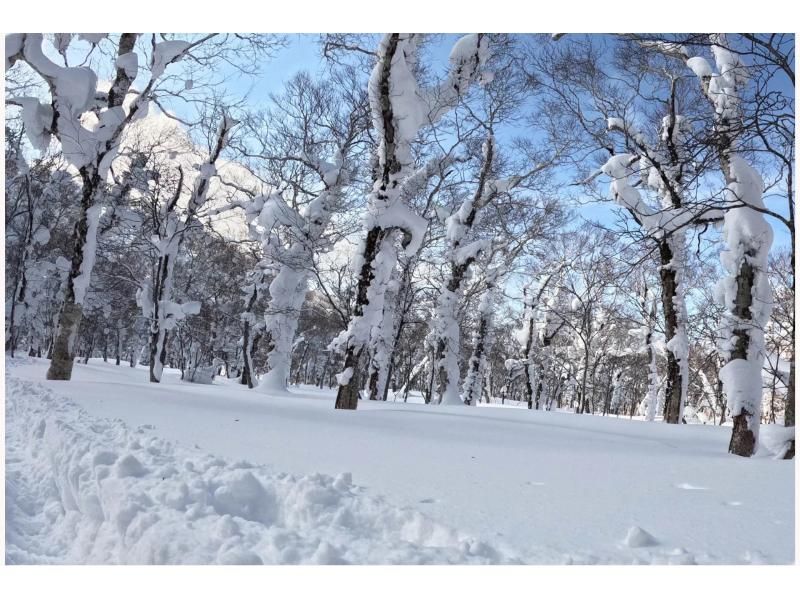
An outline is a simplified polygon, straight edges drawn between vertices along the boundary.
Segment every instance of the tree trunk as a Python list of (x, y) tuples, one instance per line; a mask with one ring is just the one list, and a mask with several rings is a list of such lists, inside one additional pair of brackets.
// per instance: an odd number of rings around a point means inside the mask
[(87, 212), (92, 205), (93, 194), (94, 188), (88, 185), (90, 179), (82, 168), (84, 183), (80, 214), (74, 228), (72, 238), (72, 254), (71, 267), (66, 283), (65, 297), (59, 317), (56, 333), (52, 348), (52, 360), (46, 376), (47, 380), (70, 380), (74, 361), (74, 345), (82, 319), (82, 305), (76, 301), (74, 283), (75, 279), (80, 275), (83, 262), (83, 248), (86, 241), (89, 224)]
[(333, 353), (333, 351), (329, 351), (324, 364), (323, 369), (319, 377), (317, 386), (321, 389), (324, 387), (325, 378), (327, 374), (329, 369), (330, 363)]
[[(755, 272), (752, 265), (745, 258), (740, 265), (736, 279), (736, 297), (733, 312), (740, 322), (751, 322), (752, 293), (755, 276)], [(738, 413), (732, 413), (733, 429), (728, 451), (739, 456), (749, 457), (754, 454), (756, 446), (756, 439), (755, 434), (748, 422), (748, 418), (754, 414), (741, 407)], [(736, 340), (728, 363), (738, 359), (747, 361), (750, 342), (750, 330), (741, 326), (733, 330)]]
[[(163, 374), (163, 368), (166, 363), (168, 338), (168, 331), (165, 330), (161, 332), (151, 334), (150, 361), (149, 365), (150, 369), (150, 382), (159, 383)], [(156, 371), (158, 371), (158, 375), (156, 377)], [(155, 340), (152, 339), (155, 335)]]
[[(795, 357), (793, 353), (790, 363), (789, 380), (787, 387), (787, 393), (784, 420), (784, 425), (788, 427), (795, 425), (795, 397), (794, 390), (795, 368)], [(789, 448), (784, 456), (784, 459), (793, 459), (795, 455), (795, 439), (792, 439)]]
[[(731, 256), (727, 256), (725, 268), (730, 276), (734, 277), (735, 294), (727, 286), (724, 295), (725, 306), (732, 305), (725, 315), (732, 320), (730, 339), (735, 341), (727, 361), (720, 374), (724, 379), (725, 391), (735, 404), (732, 411), (733, 429), (728, 451), (739, 456), (751, 457), (755, 451), (762, 390), (760, 381), (763, 367), (762, 343), (763, 339), (763, 327), (767, 324), (772, 296), (760, 289), (769, 289), (768, 280), (756, 278), (767, 276), (767, 255), (773, 239), (771, 227), (759, 212), (763, 207), (763, 180), (758, 186), (751, 183), (761, 176), (736, 153), (738, 137), (745, 123), (741, 112), (737, 108), (739, 97), (735, 76), (733, 86), (724, 90), (728, 98), (725, 106), (719, 106), (717, 91), (711, 92), (711, 76), (701, 76), (700, 81), (701, 88), (715, 111), (715, 142), (720, 165), (726, 184), (726, 197), (734, 196), (745, 205), (729, 208), (725, 213), (723, 230), (725, 240), (730, 243), (723, 256), (730, 252), (739, 259), (731, 264)], [(711, 39), (725, 45), (725, 34), (718, 34)], [(754, 302), (754, 292), (758, 297), (759, 304), (755, 315), (752, 309)], [(762, 225), (759, 241), (753, 238), (754, 231)], [(716, 55), (717, 63), (721, 71), (724, 62)], [(738, 63), (738, 56), (727, 53), (725, 60), (734, 57)], [(750, 357), (751, 340), (756, 345)]]
[[(665, 325), (665, 338), (668, 344), (675, 337), (679, 330), (679, 307), (675, 305), (679, 298), (677, 286), (677, 274), (673, 261), (675, 257), (669, 240), (665, 239), (659, 243), (659, 249), (661, 265), (660, 271), (662, 302)], [(684, 383), (680, 361), (674, 351), (667, 347), (667, 373), (665, 387), (663, 413), (665, 423), (677, 424), (681, 422), (682, 409), (684, 398)]]
[(149, 381), (152, 383), (159, 383), (161, 374), (156, 375), (156, 362), (159, 344), (159, 332), (151, 330), (149, 348)]
[(343, 385), (339, 385), (335, 405), (335, 409), (346, 409), (353, 410), (357, 409), (359, 396), (360, 382), (360, 371), (359, 362), (362, 350), (355, 352), (351, 345), (347, 350), (343, 372), (351, 368), (352, 373), (348, 382)]
[(308, 353), (309, 343), (305, 341), (303, 351), (295, 369), (294, 380), (294, 385), (299, 385), (301, 382), (301, 378), (304, 367), (308, 365), (306, 359)]
[(587, 412), (588, 407), (587, 396), (586, 398), (587, 382), (588, 368), (590, 357), (588, 350), (588, 347), (585, 347), (584, 361), (580, 393), (580, 399), (575, 413), (581, 413)]
[[(359, 318), (363, 316), (365, 306), (369, 304), (368, 293), (372, 281), (375, 277), (373, 263), (381, 244), (386, 237), (386, 231), (380, 227), (373, 227), (368, 233), (365, 242), (362, 266), (360, 270), (356, 304), (354, 308), (353, 319)], [(345, 359), (344, 369), (353, 368), (353, 373), (348, 382), (339, 386), (335, 405), (335, 409), (357, 409), (360, 386), (360, 377), (358, 365), (362, 351), (361, 346), (356, 353), (354, 345), (350, 344), (347, 349)]]
[(371, 363), (370, 368), (370, 373), (368, 381), (368, 396), (369, 400), (378, 400), (378, 381), (380, 373), (378, 368), (375, 368)]
[(256, 386), (254, 367), (252, 356), (253, 352), (256, 351), (262, 336), (261, 334), (255, 334), (251, 340), (250, 335), (250, 328), (249, 323), (246, 323), (244, 341), (246, 347), (249, 343), (249, 348), (244, 353), (244, 362), (240, 379), (240, 383), (246, 385), (251, 389)]
[(530, 312), (528, 326), (528, 336), (525, 349), (525, 363), (524, 367), (525, 383), (525, 393), (528, 410), (533, 409), (534, 391), (534, 383), (532, 373), (533, 364), (532, 363), (532, 352), (534, 335), (535, 317), (533, 310), (533, 306), (529, 306)]
[[(480, 319), (473, 351), (468, 363), (468, 372), (465, 379), (464, 402), (467, 405), (475, 406), (480, 396), (482, 387), (482, 374), (481, 367), (484, 358), (485, 346), (488, 342), (489, 326), (489, 316), (486, 314), (482, 314)], [(487, 292), (493, 292), (490, 288)]]
[(117, 338), (115, 358), (115, 365), (119, 366), (121, 362), (122, 344), (122, 339), (121, 330), (117, 328)]
[(545, 405), (549, 411), (549, 407), (547, 397), (542, 396), (544, 388), (545, 376), (546, 376), (545, 365), (549, 365), (549, 357), (548, 348), (551, 344), (557, 331), (552, 334), (546, 334), (542, 339), (542, 348), (541, 352), (542, 356), (540, 367), (540, 370), (537, 376), (537, 382), (534, 400), (535, 409), (538, 410)]
[[(395, 33), (389, 37), (379, 64), (375, 66), (378, 77), (373, 80), (378, 87), (380, 118), (382, 122), (383, 134), (377, 149), (378, 162), (381, 171), (376, 171), (373, 183), (373, 197), (377, 205), (384, 203), (391, 184), (393, 190), (400, 182), (398, 178), (404, 168), (397, 157), (395, 122), (391, 98), (392, 66), (400, 35)], [(356, 301), (351, 322), (359, 323), (364, 314), (364, 307), (369, 304), (368, 292), (375, 276), (374, 267), (374, 260), (389, 232), (377, 225), (371, 227), (367, 234), (362, 252)], [(352, 367), (352, 374), (345, 384), (339, 385), (335, 405), (335, 409), (357, 409), (360, 386), (359, 363), (365, 340), (364, 338), (354, 338), (348, 344), (345, 360), (344, 371)], [(372, 106), (374, 116), (377, 108)], [(357, 351), (353, 341), (359, 345)], [(384, 289), (378, 289), (378, 293), (382, 293)]]

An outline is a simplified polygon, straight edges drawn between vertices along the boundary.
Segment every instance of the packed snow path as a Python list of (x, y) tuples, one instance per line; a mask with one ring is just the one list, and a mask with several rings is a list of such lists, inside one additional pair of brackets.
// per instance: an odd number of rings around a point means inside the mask
[(238, 564), (453, 563), (479, 564), (509, 562), (509, 558), (487, 545), (438, 524), (416, 510), (395, 508), (380, 498), (366, 496), (347, 473), (332, 477), (319, 474), (306, 476), (274, 475), (242, 460), (234, 463), (200, 453), (179, 450), (169, 442), (149, 435), (147, 426), (131, 431), (122, 421), (90, 417), (72, 402), (56, 396), (36, 382), (7, 379), (7, 502), (6, 563)]
[(224, 379), (210, 386), (181, 383), (170, 369), (161, 385), (147, 383), (147, 371), (97, 362), (76, 366), (72, 382), (45, 382), (46, 360), (6, 360), (7, 558), (8, 563), (515, 563), (786, 563), (794, 561), (794, 465), (761, 455), (747, 460), (726, 454), (729, 427), (677, 426), (620, 419), (500, 408), (435, 407), (412, 404), (364, 402), (356, 412), (333, 411), (333, 392), (306, 388), (289, 396), (263, 396)]

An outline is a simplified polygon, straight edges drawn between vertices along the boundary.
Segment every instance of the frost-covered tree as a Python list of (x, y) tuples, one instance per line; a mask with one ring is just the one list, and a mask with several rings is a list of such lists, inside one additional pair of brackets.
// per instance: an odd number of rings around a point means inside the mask
[(483, 395), (484, 387), (484, 380), (488, 364), (487, 356), (491, 353), (494, 346), (495, 336), (495, 313), (499, 306), (502, 287), (509, 272), (511, 260), (506, 247), (498, 247), (496, 251), (492, 252), (485, 261), (483, 277), (485, 288), (477, 307), (478, 321), (472, 340), (473, 348), (467, 363), (467, 371), (462, 386), (462, 393), (464, 404), (472, 406), (476, 405)]
[[(770, 277), (773, 296), (773, 305), (772, 316), (766, 330), (766, 352), (765, 365), (768, 374), (773, 381), (773, 391), (771, 399), (772, 413), (779, 409), (775, 407), (775, 390), (776, 382), (783, 390), (783, 405), (784, 425), (789, 426), (794, 425), (793, 373), (795, 316), (795, 296), (793, 290), (793, 274), (791, 264), (793, 257), (789, 248), (783, 248), (770, 257)], [(791, 445), (787, 451), (791, 459)]]
[[(475, 172), (465, 175), (465, 187), (451, 213), (444, 218), (444, 275), (440, 286), (429, 341), (434, 349), (438, 376), (438, 402), (445, 404), (462, 404), (459, 392), (461, 365), (461, 327), (457, 319), (464, 306), (464, 294), (473, 275), (478, 274), (475, 267), (483, 255), (494, 255), (501, 247), (505, 258), (487, 273), (485, 284), (493, 289), (478, 306), (484, 314), (495, 304), (498, 283), (513, 265), (514, 261), (561, 224), (559, 206), (542, 189), (561, 150), (557, 147), (540, 147), (528, 139), (517, 138), (505, 152), (495, 133), (520, 117), (525, 102), (531, 100), (532, 87), (515, 66), (516, 44), (501, 36), (496, 40), (499, 56), (493, 56), (487, 66), (492, 74), (479, 93), (465, 100), (463, 110), (466, 114), (463, 123), (458, 121), (459, 111), (455, 115), (456, 131), (471, 127), (476, 130), (475, 138), (466, 137), (464, 145), (480, 146), (480, 153), (468, 164)], [(491, 328), (490, 319), (479, 320), (475, 342), (478, 347)], [(471, 385), (479, 381), (479, 377), (471, 380)]]
[(266, 331), (270, 336), (273, 346), (268, 358), (269, 370), (257, 388), (265, 392), (284, 389), (288, 378), (291, 355), (300, 310), (305, 299), (315, 252), (322, 249), (332, 216), (342, 200), (343, 188), (347, 181), (347, 171), (344, 166), (344, 158), (350, 148), (351, 138), (347, 146), (338, 150), (333, 163), (308, 156), (304, 159), (319, 173), (323, 189), (300, 213), (292, 211), (278, 195), (272, 195), (271, 202), (275, 205), (267, 206), (274, 218), (274, 222), (266, 222), (262, 213), (262, 226), (271, 231), (278, 225), (285, 227), (291, 240), (288, 247), (283, 247), (275, 235), (270, 236), (264, 247), (270, 261), (281, 266), (269, 287), (270, 299), (265, 316), (266, 320)]
[[(708, 126), (706, 140), (711, 152), (719, 158), (725, 153), (725, 148), (731, 146), (756, 169), (764, 184), (760, 203), (733, 199), (727, 188), (714, 199), (719, 208), (743, 207), (771, 217), (786, 228), (794, 255), (795, 237), (794, 210), (794, 152), (795, 148), (794, 73), (794, 34), (740, 33), (727, 35), (700, 34), (627, 35), (637, 47), (668, 56), (691, 67), (701, 84), (698, 89), (710, 102), (715, 123)], [(724, 158), (717, 161), (729, 183), (730, 170)], [(793, 396), (794, 359), (790, 359), (788, 376)], [(718, 73), (705, 58), (696, 54), (711, 51)], [(794, 290), (794, 260), (792, 260), (792, 290)], [(727, 93), (732, 90), (734, 97), (722, 99)], [(786, 425), (794, 425), (788, 419)]]
[[(616, 60), (616, 70), (607, 73), (603, 60), (603, 48), (582, 40), (550, 52), (539, 64), (551, 79), (549, 85), (560, 101), (554, 111), (560, 126), (572, 120), (576, 144), (575, 152), (579, 158), (587, 152), (611, 154), (600, 168), (584, 179), (587, 184), (602, 172), (611, 178), (611, 195), (635, 223), (637, 231), (626, 228), (620, 231), (637, 243), (644, 241), (658, 257), (667, 357), (664, 422), (680, 423), (687, 398), (689, 379), (689, 344), (687, 328), (686, 286), (687, 236), (694, 228), (722, 218), (715, 201), (700, 195), (701, 178), (706, 169), (702, 145), (693, 126), (696, 103), (672, 65), (658, 54), (637, 46), (634, 50), (622, 43), (610, 49)], [(557, 74), (562, 67), (572, 71), (564, 81), (559, 80)], [(552, 129), (551, 135), (558, 135), (558, 129)], [(605, 130), (598, 128), (605, 120)]]
[[(269, 286), (270, 298), (265, 315), (266, 333), (270, 336), (272, 347), (268, 357), (268, 370), (257, 389), (262, 392), (285, 390), (300, 310), (306, 297), (309, 272), (313, 258), (313, 252), (320, 248), (320, 241), (328, 225), (344, 179), (341, 160), (336, 164), (316, 160), (315, 167), (320, 173), (324, 189), (300, 214), (290, 208), (278, 193), (269, 196), (260, 217), (260, 222), (264, 229), (271, 232), (264, 241), (264, 250), (271, 262), (279, 265), (279, 270)], [(291, 241), (287, 248), (273, 231), (279, 226), (286, 228)]]
[(609, 294), (613, 293), (612, 283), (619, 276), (619, 265), (613, 256), (616, 248), (612, 234), (606, 231), (589, 231), (575, 233), (567, 243), (566, 270), (559, 287), (564, 297), (564, 303), (558, 307), (556, 313), (564, 321), (565, 327), (572, 339), (573, 350), (572, 358), (576, 359), (577, 367), (574, 376), (578, 397), (575, 413), (590, 413), (595, 393), (590, 401), (589, 394), (591, 378), (598, 359), (604, 357), (607, 340), (607, 333), (612, 327), (614, 311), (612, 302), (608, 306)]
[(609, 118), (609, 129), (623, 133), (638, 153), (638, 168), (646, 186), (657, 194), (660, 206), (651, 206), (644, 202), (636, 190), (626, 184), (626, 167), (630, 167), (634, 158), (623, 155), (613, 156), (604, 167), (604, 171), (612, 177), (612, 191), (617, 202), (621, 204), (656, 242), (660, 261), (659, 273), (661, 281), (662, 306), (665, 325), (667, 360), (664, 419), (668, 423), (680, 423), (687, 398), (689, 374), (689, 345), (686, 327), (688, 317), (685, 297), (686, 223), (708, 222), (708, 216), (703, 208), (694, 210), (687, 203), (685, 180), (690, 177), (691, 161), (683, 141), (689, 127), (685, 118), (676, 112), (675, 92), (676, 82), (672, 79), (668, 114), (662, 118), (658, 141), (654, 144), (648, 142), (643, 134), (620, 118)]
[(259, 269), (248, 273), (248, 279), (242, 290), (245, 308), (241, 315), (242, 327), (242, 365), (240, 383), (251, 388), (256, 387), (256, 369), (254, 361), (254, 355), (264, 334), (265, 324), (263, 318), (259, 317), (255, 307), (268, 293), (269, 288), (267, 275), (263, 270)]

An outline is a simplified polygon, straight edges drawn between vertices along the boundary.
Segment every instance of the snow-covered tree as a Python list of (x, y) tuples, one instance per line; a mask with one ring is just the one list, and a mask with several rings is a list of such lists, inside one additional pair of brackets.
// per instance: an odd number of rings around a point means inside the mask
[[(6, 38), (6, 69), (23, 62), (37, 74), (48, 89), (49, 99), (27, 96), (9, 98), (7, 102), (21, 107), (28, 137), (34, 149), (45, 151), (53, 137), (59, 142), (64, 158), (76, 173), (81, 189), (80, 212), (74, 229), (70, 268), (48, 379), (71, 379), (74, 346), (96, 257), (98, 222), (103, 211), (109, 172), (116, 158), (124, 132), (132, 123), (146, 114), (168, 67), (197, 52), (203, 45), (218, 41), (216, 33), (198, 37), (192, 41), (151, 37), (150, 43), (136, 46), (141, 34), (127, 33), (111, 38), (105, 34), (80, 34), (80, 39), (92, 46), (109, 44), (111, 50), (113, 78), (107, 90), (98, 84), (99, 73), (89, 66), (62, 66), (49, 57), (43, 34), (10, 34)], [(73, 41), (73, 34), (59, 34), (55, 42), (66, 63), (67, 49)], [(217, 55), (221, 57), (230, 52), (217, 48)], [(144, 62), (146, 46), (149, 50), (148, 63)], [(143, 82), (140, 87), (133, 88), (134, 80)]]
[[(691, 160), (682, 141), (690, 128), (684, 117), (676, 113), (675, 90), (676, 83), (673, 78), (669, 106), (671, 112), (662, 118), (658, 143), (649, 143), (644, 135), (618, 117), (609, 118), (609, 129), (623, 133), (638, 153), (632, 156), (622, 154), (614, 156), (604, 165), (604, 171), (612, 177), (612, 191), (617, 202), (624, 207), (657, 244), (660, 262), (659, 273), (661, 281), (662, 306), (665, 325), (667, 360), (664, 419), (668, 423), (680, 423), (687, 396), (689, 372), (689, 345), (686, 327), (687, 313), (685, 294), (686, 228), (687, 223), (709, 220), (704, 208), (694, 210), (687, 200), (684, 180), (690, 175)], [(660, 206), (651, 206), (642, 199), (637, 190), (628, 184), (626, 169), (635, 164), (646, 186), (658, 195)]]
[(762, 372), (764, 359), (764, 332), (772, 307), (772, 296), (769, 285), (767, 260), (773, 237), (773, 230), (760, 211), (764, 209), (762, 178), (739, 151), (738, 138), (743, 125), (739, 99), (747, 82), (746, 69), (739, 56), (727, 46), (724, 34), (714, 34), (711, 48), (716, 64), (716, 72), (706, 59), (700, 56), (688, 57), (686, 62), (698, 78), (705, 94), (714, 109), (716, 142), (720, 165), (727, 184), (725, 191), (729, 206), (725, 211), (723, 234), (726, 248), (721, 255), (722, 263), (728, 274), (720, 283), (720, 298), (725, 307), (723, 345), (721, 349), (728, 359), (720, 373), (734, 425), (729, 450), (735, 454), (748, 457), (756, 452), (762, 395)]
[(174, 274), (179, 252), (189, 228), (195, 224), (199, 213), (207, 203), (211, 179), (217, 175), (216, 165), (222, 151), (227, 144), (231, 129), (237, 124), (236, 120), (224, 113), (217, 128), (215, 139), (207, 158), (200, 163), (190, 187), (189, 195), (184, 208), (179, 208), (185, 185), (183, 168), (178, 167), (178, 176), (172, 196), (159, 204), (154, 215), (154, 234), (152, 238), (157, 254), (157, 264), (153, 277), (145, 282), (137, 294), (137, 300), (144, 316), (150, 323), (149, 357), (151, 382), (160, 382), (165, 363), (169, 331), (184, 317), (198, 314), (201, 306), (196, 300), (180, 304), (175, 302), (172, 295)]
[(421, 129), (436, 122), (452, 109), (477, 76), (488, 55), (487, 38), (480, 34), (466, 35), (455, 44), (450, 55), (450, 70), (444, 81), (432, 88), (420, 88), (415, 75), (418, 34), (386, 34), (380, 44), (377, 60), (369, 84), (369, 98), (377, 144), (373, 189), (369, 199), (364, 224), (367, 234), (362, 246), (358, 263), (359, 281), (355, 309), (347, 331), (336, 339), (336, 345), (345, 351), (344, 369), (338, 378), (340, 384), (335, 407), (345, 409), (356, 409), (360, 387), (360, 357), (374, 327), (382, 319), (386, 288), (391, 278), (397, 257), (395, 245), (398, 234), (402, 234), (402, 245), (406, 255), (413, 255), (418, 250), (427, 227), (427, 221), (409, 209), (403, 191), (408, 179), (414, 179), (412, 144)]
[(506, 363), (506, 367), (514, 376), (518, 371), (524, 379), (523, 396), (528, 409), (539, 409), (540, 405), (536, 404), (535, 397), (543, 374), (537, 366), (539, 362), (538, 355), (541, 349), (540, 341), (548, 339), (548, 346), (552, 339), (552, 330), (545, 332), (541, 340), (538, 322), (542, 319), (560, 319), (557, 315), (545, 314), (542, 309), (542, 303), (547, 302), (552, 295), (548, 296), (551, 290), (550, 285), (561, 273), (563, 265), (554, 270), (541, 275), (523, 290), (524, 294), (524, 304), (523, 325), (519, 333), (518, 340), (523, 349), (519, 359), (510, 360)]
[[(36, 97), (16, 98), (12, 101), (22, 106), (29, 139), (35, 149), (45, 150), (53, 136), (60, 142), (65, 159), (79, 172), (82, 188), (81, 211), (75, 229), (72, 261), (48, 379), (70, 379), (75, 338), (80, 324), (85, 296), (95, 259), (97, 225), (102, 209), (101, 203), (108, 169), (115, 156), (122, 133), (129, 123), (146, 112), (148, 96), (166, 66), (180, 59), (192, 44), (185, 42), (159, 42), (153, 54), (154, 69), (143, 91), (125, 105), (125, 99), (138, 72), (138, 56), (133, 49), (139, 34), (129, 33), (120, 35), (116, 48), (116, 74), (108, 93), (98, 94), (96, 73), (90, 67), (62, 67), (45, 55), (43, 34), (14, 34), (6, 37), (6, 68), (18, 61), (24, 61), (44, 80), (50, 91), (50, 101), (44, 104)], [(84, 114), (93, 118), (93, 125), (84, 125)]]
[[(265, 204), (260, 217), (260, 224), (269, 232), (264, 243), (264, 250), (270, 262), (279, 265), (279, 270), (269, 286), (270, 300), (265, 314), (266, 332), (270, 337), (273, 347), (268, 356), (268, 371), (256, 389), (262, 392), (285, 390), (300, 310), (306, 297), (307, 286), (315, 251), (320, 249), (322, 238), (326, 231), (346, 180), (346, 172), (343, 168), (341, 153), (335, 163), (325, 162), (319, 158), (305, 157), (319, 173), (324, 189), (299, 213), (291, 209), (279, 194), (272, 194)], [(288, 247), (284, 246), (275, 232), (279, 226), (285, 227), (291, 240)]]
[[(644, 323), (640, 326), (629, 331), (630, 335), (635, 338), (647, 358), (647, 391), (643, 403), (645, 410), (645, 420), (654, 421), (656, 417), (660, 391), (660, 377), (658, 371), (655, 341), (657, 322), (656, 316), (657, 300), (652, 290), (648, 288), (645, 280), (641, 289), (639, 299), (639, 314)], [(665, 397), (668, 392), (664, 391)]]
[[(487, 367), (487, 357), (493, 349), (495, 338), (495, 313), (500, 302), (499, 296), (504, 279), (508, 272), (505, 264), (499, 257), (496, 262), (492, 254), (487, 261), (484, 277), (485, 281), (485, 288), (478, 305), (478, 324), (473, 337), (473, 348), (467, 363), (467, 372), (462, 385), (463, 403), (474, 407), (483, 396), (484, 378)], [(501, 257), (506, 253), (503, 251), (498, 251)]]
[(259, 269), (248, 273), (249, 277), (242, 290), (245, 308), (240, 317), (243, 325), (242, 340), (242, 358), (243, 362), (240, 379), (241, 383), (253, 389), (256, 385), (256, 372), (253, 357), (263, 336), (265, 328), (265, 322), (256, 312), (256, 304), (268, 294), (269, 286), (267, 282), (268, 276), (263, 270)]
[(79, 191), (68, 174), (60, 169), (60, 161), (57, 155), (46, 155), (29, 163), (24, 157), (20, 143), (22, 132), (6, 127), (6, 212), (5, 233), (6, 255), (6, 349), (12, 356), (21, 344), (34, 354), (47, 353), (53, 334), (53, 319), (64, 291), (63, 284), (68, 268), (68, 263), (63, 256), (63, 246), (66, 240), (60, 225), (72, 216), (71, 208)]

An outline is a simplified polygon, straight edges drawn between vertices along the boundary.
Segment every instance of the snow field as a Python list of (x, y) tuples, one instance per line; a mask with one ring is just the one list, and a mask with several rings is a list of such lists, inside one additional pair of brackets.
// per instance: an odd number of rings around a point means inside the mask
[[(794, 463), (774, 459), (766, 445), (750, 460), (726, 454), (731, 429), (708, 425), (676, 425), (616, 418), (487, 406), (478, 409), (363, 400), (355, 413), (333, 410), (334, 390), (302, 387), (287, 393), (261, 394), (223, 378), (208, 386), (181, 382), (177, 371), (165, 368), (162, 384), (149, 384), (146, 369), (106, 364), (99, 359), (76, 365), (72, 382), (45, 381), (46, 359), (7, 359), (7, 563), (190, 563), (253, 562), (276, 563), (350, 562), (357, 563), (701, 564), (788, 563), (794, 561)], [(785, 443), (785, 429), (763, 426), (764, 445)]]

